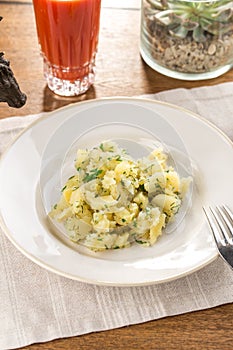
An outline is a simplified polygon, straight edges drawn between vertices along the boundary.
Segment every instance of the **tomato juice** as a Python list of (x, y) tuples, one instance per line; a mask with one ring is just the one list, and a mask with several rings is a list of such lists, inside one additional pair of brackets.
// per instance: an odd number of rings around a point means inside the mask
[(99, 25), (101, 0), (33, 0), (36, 23), (39, 43), (44, 60), (48, 64), (51, 74), (58, 79), (67, 80), (71, 82), (85, 78), (93, 68), (98, 43)]

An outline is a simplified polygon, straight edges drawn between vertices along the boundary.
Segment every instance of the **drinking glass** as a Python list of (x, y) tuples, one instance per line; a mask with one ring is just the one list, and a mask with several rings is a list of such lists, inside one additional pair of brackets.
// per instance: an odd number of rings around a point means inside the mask
[(95, 74), (95, 61), (97, 50), (99, 31), (100, 14), (101, 0), (33, 0), (34, 10), (39, 44), (44, 63), (44, 75), (47, 81), (48, 87), (55, 93), (62, 96), (73, 96), (85, 93), (94, 82)]

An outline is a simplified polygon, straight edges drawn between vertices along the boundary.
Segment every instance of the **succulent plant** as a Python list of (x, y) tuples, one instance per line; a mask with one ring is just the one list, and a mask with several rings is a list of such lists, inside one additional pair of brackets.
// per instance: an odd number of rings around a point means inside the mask
[(232, 30), (233, 30), (233, 1), (227, 0), (214, 0), (210, 1), (202, 0), (197, 1), (187, 0), (147, 0), (149, 13), (153, 18), (161, 24), (167, 27), (170, 34), (180, 38), (184, 38), (189, 34), (191, 34), (194, 40), (198, 42), (202, 42), (206, 40), (206, 33), (210, 33), (212, 35), (222, 35)]

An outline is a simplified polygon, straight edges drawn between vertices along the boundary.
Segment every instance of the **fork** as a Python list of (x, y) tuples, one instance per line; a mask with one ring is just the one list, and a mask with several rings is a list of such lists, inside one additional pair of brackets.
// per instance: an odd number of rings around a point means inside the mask
[(216, 208), (208, 207), (210, 208), (203, 208), (205, 214), (210, 227), (218, 249), (220, 255), (233, 269), (233, 212), (225, 205), (220, 206), (216, 206)]

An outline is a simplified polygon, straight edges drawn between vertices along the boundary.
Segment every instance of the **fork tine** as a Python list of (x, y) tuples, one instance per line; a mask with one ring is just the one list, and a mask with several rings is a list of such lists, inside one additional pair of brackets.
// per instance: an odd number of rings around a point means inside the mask
[[(216, 243), (217, 247), (221, 247), (222, 245), (226, 245), (226, 241), (224, 240), (223, 242), (223, 238), (220, 234), (218, 229), (217, 228), (216, 221), (216, 217), (215, 220), (212, 217), (203, 206), (203, 210), (205, 214), (211, 230), (213, 234), (214, 239)], [(209, 209), (212, 213), (212, 209), (210, 208)], [(214, 214), (212, 215), (215, 217)]]
[[(227, 244), (229, 239), (227, 230), (224, 222), (222, 216), (221, 211), (220, 211), (218, 206), (214, 209), (210, 207), (210, 210), (216, 222), (215, 226), (216, 225), (218, 226), (219, 230), (220, 231), (225, 243), (225, 245)], [(222, 243), (223, 245), (223, 242)]]
[(227, 242), (227, 243), (231, 244), (232, 242), (232, 235), (231, 231), (233, 228), (231, 224), (222, 207), (218, 206), (217, 205), (215, 213), (216, 215), (215, 217), (216, 219), (222, 234)]
[(226, 210), (226, 206), (220, 206), (222, 207), (217, 207), (218, 211), (221, 213), (223, 221), (227, 231), (227, 239), (230, 244), (232, 244), (233, 242), (233, 219), (232, 221), (231, 216), (229, 214), (233, 215), (232, 214), (229, 209), (228, 207)]
[(225, 214), (226, 212), (231, 223), (231, 227), (233, 227), (233, 214), (231, 210), (225, 205), (222, 206), (224, 211), (225, 211)]

